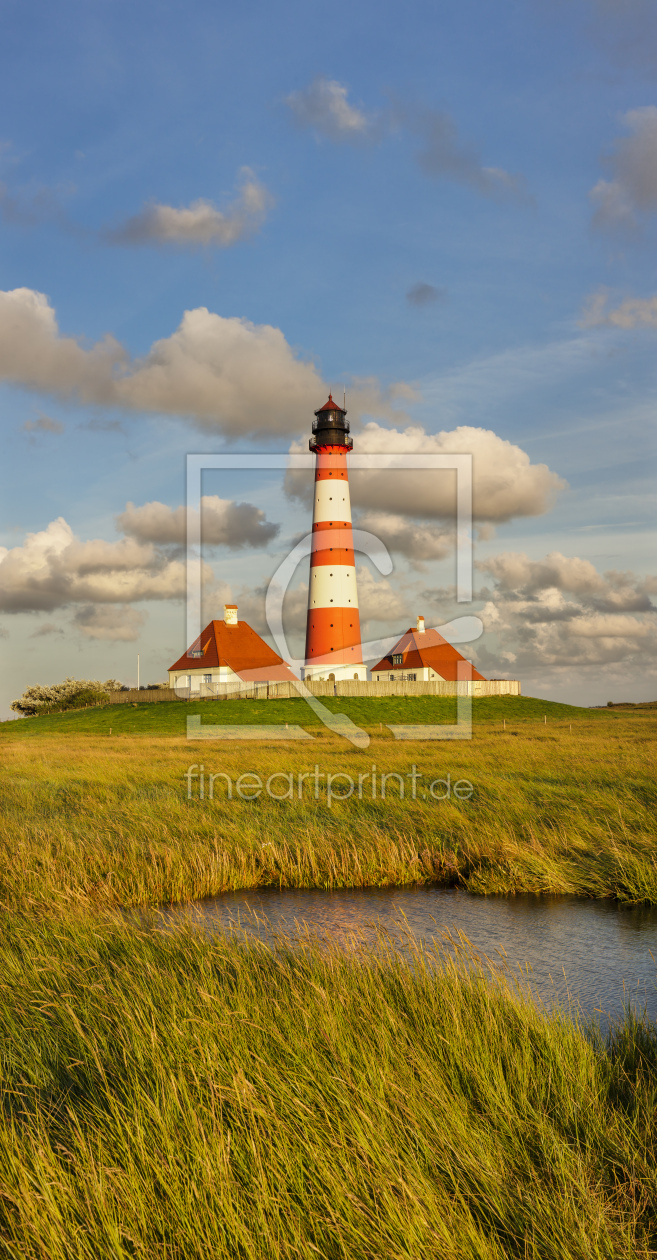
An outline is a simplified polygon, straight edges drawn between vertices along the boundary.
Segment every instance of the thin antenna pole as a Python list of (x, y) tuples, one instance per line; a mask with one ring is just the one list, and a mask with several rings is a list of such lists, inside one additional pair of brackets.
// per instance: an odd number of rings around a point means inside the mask
[(137, 654), (137, 690), (139, 690), (140, 682), (140, 656), (141, 655)]
[(343, 385), (343, 410), (347, 411), (346, 410), (346, 389)]

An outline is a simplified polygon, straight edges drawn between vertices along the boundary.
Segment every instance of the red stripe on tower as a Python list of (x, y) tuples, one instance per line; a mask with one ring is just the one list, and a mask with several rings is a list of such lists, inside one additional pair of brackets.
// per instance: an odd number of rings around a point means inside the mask
[(316, 412), (310, 448), (316, 455), (315, 481), (304, 679), (366, 679), (366, 670), (362, 660), (361, 640), (348, 478), (347, 456), (353, 445), (345, 408), (340, 408), (329, 395), (328, 402)]

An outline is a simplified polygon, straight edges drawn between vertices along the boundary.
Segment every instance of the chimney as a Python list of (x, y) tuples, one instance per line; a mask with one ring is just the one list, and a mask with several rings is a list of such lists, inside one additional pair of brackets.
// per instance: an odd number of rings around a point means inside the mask
[(238, 610), (238, 605), (230, 605), (226, 604), (224, 607), (224, 621), (227, 626), (238, 626), (238, 618), (237, 614)]
[(419, 633), (425, 633), (425, 618), (421, 615), (417, 617), (416, 628)]

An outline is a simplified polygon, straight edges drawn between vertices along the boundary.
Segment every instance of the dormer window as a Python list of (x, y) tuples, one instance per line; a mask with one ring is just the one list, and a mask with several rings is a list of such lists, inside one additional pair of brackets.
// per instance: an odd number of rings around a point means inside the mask
[(394, 665), (401, 665), (403, 661), (403, 654), (393, 654), (392, 660)]

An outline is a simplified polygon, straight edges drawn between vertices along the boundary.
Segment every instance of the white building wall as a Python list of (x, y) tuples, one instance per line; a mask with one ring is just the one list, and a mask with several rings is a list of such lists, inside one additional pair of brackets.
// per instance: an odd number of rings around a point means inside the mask
[(325, 663), (320, 665), (307, 665), (302, 668), (302, 677), (305, 682), (314, 681), (318, 682), (325, 681), (350, 681), (357, 680), (367, 682), (367, 670), (364, 664), (333, 665)]
[(185, 689), (191, 685), (191, 691), (200, 691), (202, 686), (206, 684), (207, 679), (210, 678), (209, 686), (221, 682), (240, 682), (239, 676), (229, 667), (225, 666), (215, 667), (199, 666), (198, 668), (182, 670), (169, 671), (169, 686), (174, 689), (178, 688)]
[(372, 671), (371, 680), (376, 682), (401, 681), (415, 681), (419, 682), (430, 681), (444, 681), (440, 675), (430, 667), (410, 667), (404, 668), (397, 666), (385, 671)]

